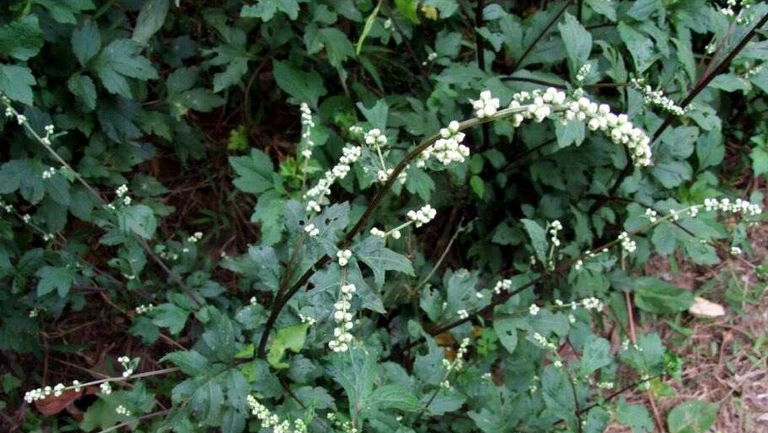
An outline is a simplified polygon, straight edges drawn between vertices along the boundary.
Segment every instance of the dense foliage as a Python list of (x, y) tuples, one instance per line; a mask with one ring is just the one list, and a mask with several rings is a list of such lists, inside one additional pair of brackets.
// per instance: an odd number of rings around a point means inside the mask
[[(692, 0), (586, 1), (348, 0), (9, 0), (0, 7), (0, 92), (5, 113), (0, 123), (0, 335), (3, 424), (25, 431), (110, 431), (122, 427), (144, 432), (260, 431), (291, 432), (601, 432), (614, 421), (641, 433), (656, 429), (649, 409), (626, 401), (621, 392), (638, 387), (665, 393), (685, 362), (654, 333), (636, 333), (635, 321), (659, 316), (680, 317), (693, 304), (693, 294), (640, 271), (650, 257), (678, 255), (704, 267), (749, 251), (745, 228), (761, 220), (762, 194), (744, 197), (722, 166), (726, 155), (757, 176), (768, 173), (768, 132), (764, 118), (768, 81), (765, 3)], [(715, 420), (717, 406), (692, 400), (676, 407), (665, 420), (668, 431), (704, 433)]]

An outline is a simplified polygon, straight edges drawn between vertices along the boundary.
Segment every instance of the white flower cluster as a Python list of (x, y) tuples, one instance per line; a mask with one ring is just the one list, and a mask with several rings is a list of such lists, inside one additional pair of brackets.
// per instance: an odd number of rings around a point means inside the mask
[(19, 126), (27, 122), (27, 117), (15, 111), (10, 105), (11, 101), (6, 97), (2, 95), (2, 101), (6, 106), (5, 114), (7, 118), (11, 118), (15, 117)]
[(732, 203), (727, 197), (720, 200), (714, 199), (705, 199), (704, 204), (705, 211), (711, 211), (716, 210), (736, 214), (740, 213), (749, 216), (756, 216), (762, 214), (762, 208), (760, 205), (751, 203), (747, 200), (737, 199)]
[(32, 218), (31, 217), (29, 214), (23, 214), (22, 217), (21, 216), (23, 222), (28, 224), (30, 223)]
[(100, 389), (101, 393), (105, 395), (108, 395), (112, 393), (112, 388), (110, 382), (103, 382), (102, 384), (101, 382)]
[(302, 155), (307, 159), (312, 156), (312, 149), (315, 143), (313, 141), (310, 137), (311, 135), (311, 130), (315, 125), (312, 118), (312, 114), (310, 108), (305, 102), (300, 105), (301, 117), (301, 123), (305, 131), (302, 134), (302, 138), (306, 139), (307, 148), (302, 151)]
[(613, 389), (615, 385), (614, 384), (613, 382), (607, 381), (597, 382), (597, 386), (599, 389), (603, 389), (605, 390), (609, 389)]
[(344, 249), (346, 250), (339, 250), (336, 255), (338, 260), (338, 262), (341, 267), (345, 267), (348, 263), (349, 260), (352, 256), (352, 252), (348, 249)]
[(43, 137), (41, 137), (41, 141), (44, 145), (49, 146), (52, 144), (51, 139), (55, 129), (54, 125), (50, 124), (45, 126), (46, 135)]
[(351, 301), (356, 290), (355, 284), (342, 284), (340, 288), (340, 292), (338, 300), (334, 305), (334, 309), (333, 318), (337, 325), (334, 329), (334, 339), (329, 342), (329, 347), (335, 352), (346, 352), (349, 348), (348, 343), (352, 341), (353, 336), (350, 332), (353, 327), (352, 316), (350, 311), (351, 307)]
[(553, 350), (553, 351), (557, 349), (557, 347), (554, 343), (550, 342), (543, 336), (539, 333), (535, 332), (533, 336), (533, 339), (538, 343), (545, 348), (549, 350)]
[(364, 140), (365, 144), (373, 147), (374, 148), (380, 148), (387, 145), (388, 141), (386, 135), (385, 136), (379, 128), (373, 128), (364, 134)]
[(326, 195), (330, 193), (330, 188), (337, 179), (343, 179), (351, 169), (351, 165), (359, 159), (362, 151), (360, 147), (356, 146), (349, 146), (342, 150), (343, 154), (338, 163), (330, 170), (326, 172), (323, 178), (318, 181), (318, 183), (304, 194), (304, 198), (309, 200), (306, 207), (307, 211), (321, 212), (321, 205), (327, 203)]
[(461, 309), (457, 311), (459, 318), (463, 320), (469, 318), (469, 314), (467, 310), (465, 309)]
[(33, 308), (29, 313), (29, 318), (34, 318), (38, 317), (40, 310), (37, 308)]
[(53, 387), (48, 386), (41, 388), (36, 389), (26, 392), (24, 398), (25, 402), (30, 403), (40, 400), (44, 399), (51, 395), (58, 397), (62, 395), (67, 388), (64, 384), (59, 383)]
[(563, 227), (559, 220), (554, 220), (550, 225), (550, 230), (549, 230), (551, 237), (551, 241), (553, 245), (553, 246), (558, 247), (560, 246), (560, 241), (557, 236), (559, 232), (559, 231), (563, 229)]
[(440, 138), (436, 140), (434, 144), (425, 149), (418, 157), (416, 164), (417, 167), (424, 167), (428, 159), (432, 156), (445, 166), (447, 166), (454, 162), (464, 162), (471, 152), (468, 147), (462, 144), (466, 134), (459, 131), (460, 127), (460, 123), (454, 120), (449, 123), (448, 127), (440, 129)]
[(662, 90), (655, 90), (649, 85), (643, 85), (643, 81), (636, 79), (632, 79), (630, 82), (630, 86), (641, 92), (643, 96), (645, 104), (657, 106), (663, 110), (677, 116), (681, 116), (685, 114), (685, 109), (677, 105), (673, 101), (663, 94)]
[(5, 201), (0, 200), (0, 208), (4, 210), (9, 213), (13, 212), (14, 208), (13, 205), (3, 202)]
[(52, 167), (49, 167), (49, 168), (43, 171), (42, 176), (41, 174), (42, 179), (49, 179), (53, 177), (56, 173), (56, 169)]
[[(547, 118), (556, 119), (565, 124), (573, 120), (586, 122), (589, 129), (593, 131), (600, 130), (615, 143), (625, 145), (630, 149), (634, 164), (641, 167), (651, 165), (651, 158), (650, 139), (641, 129), (637, 128), (630, 122), (625, 114), (616, 115), (612, 113), (609, 104), (598, 104), (582, 96), (577, 99), (568, 99), (565, 93), (550, 87), (544, 91), (536, 90), (530, 93), (522, 91), (514, 96), (509, 108), (527, 107), (525, 111), (512, 115), (513, 126), (519, 126), (525, 119), (532, 119), (536, 122), (540, 122)], [(531, 100), (529, 104), (522, 104)]]
[(470, 100), (475, 111), (476, 117), (481, 118), (492, 117), (497, 111), (500, 106), (500, 102), (498, 98), (493, 98), (490, 91), (487, 90), (480, 93), (479, 99), (475, 100)]
[(308, 323), (310, 327), (311, 326), (315, 325), (318, 321), (313, 317), (300, 314), (299, 313), (299, 317), (302, 323)]
[(589, 75), (592, 67), (590, 63), (585, 63), (579, 70), (575, 78), (578, 83), (583, 83)]
[(417, 228), (423, 225), (428, 223), (435, 218), (436, 214), (436, 210), (428, 204), (417, 211), (411, 210), (407, 213), (407, 217), (414, 222)]
[(508, 279), (504, 279), (497, 282), (493, 290), (495, 294), (499, 295), (502, 291), (506, 291), (510, 289), (512, 285), (512, 281)]
[(126, 408), (125, 406), (121, 405), (119, 405), (115, 410), (117, 414), (129, 417), (132, 415), (131, 411)]
[(540, 310), (540, 308), (535, 304), (531, 304), (529, 308), (529, 314), (533, 316), (536, 316)]
[[(752, 2), (749, 0), (727, 0), (725, 8), (719, 7), (719, 12), (727, 17), (736, 17), (736, 23), (742, 25), (750, 23), (751, 14), (746, 12), (752, 7)], [(735, 8), (741, 6), (739, 12), (735, 12)]]
[(116, 360), (120, 363), (124, 370), (122, 375), (125, 379), (129, 377), (134, 373), (133, 366), (138, 363), (132, 361), (126, 356), (122, 356)]
[(313, 223), (309, 223), (311, 224), (307, 224), (304, 228), (304, 231), (311, 237), (315, 237), (320, 234), (319, 233), (319, 228), (317, 228)]
[(741, 248), (736, 246), (732, 246), (730, 250), (730, 253), (733, 255), (741, 255), (743, 252)]
[(648, 218), (651, 223), (655, 223), (657, 219), (657, 212), (654, 210), (650, 208), (647, 208), (645, 212), (645, 216), (648, 217)]
[(637, 247), (636, 242), (631, 239), (626, 231), (624, 231), (617, 237), (621, 242), (622, 247), (627, 253), (631, 253), (635, 252)]
[(42, 237), (43, 241), (47, 242), (52, 240), (55, 238), (55, 234), (51, 233), (46, 233), (42, 235)]
[(203, 233), (198, 231), (199, 232), (195, 232), (191, 237), (190, 235), (187, 239), (187, 242), (192, 243), (196, 243), (200, 241), (203, 237)]
[(292, 428), (290, 421), (286, 420), (281, 420), (279, 416), (275, 414), (272, 414), (270, 410), (256, 400), (252, 395), (247, 395), (247, 401), (253, 415), (257, 417), (261, 422), (262, 429), (272, 429), (273, 433), (307, 433), (307, 425), (300, 419), (295, 420)]
[[(132, 201), (131, 197), (127, 195), (128, 189), (127, 185), (123, 184), (115, 190), (118, 199), (122, 199), (124, 205), (126, 206), (130, 205)], [(110, 204), (106, 206), (113, 210), (115, 209), (114, 205)]]
[(144, 314), (149, 312), (153, 310), (155, 307), (154, 305), (150, 303), (151, 304), (145, 305), (143, 304), (135, 308), (136, 315), (137, 314)]
[(450, 389), (451, 387), (448, 377), (452, 371), (460, 371), (464, 366), (464, 360), (470, 341), (466, 336), (462, 341), (456, 353), (456, 355), (453, 361), (443, 358), (442, 363), (446, 371), (444, 376), (444, 380), (440, 383), (440, 387), (444, 389)]

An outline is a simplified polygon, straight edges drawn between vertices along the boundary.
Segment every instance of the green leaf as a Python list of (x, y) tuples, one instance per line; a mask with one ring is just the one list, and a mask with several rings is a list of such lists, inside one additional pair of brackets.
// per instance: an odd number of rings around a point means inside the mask
[(260, 223), (261, 240), (261, 244), (265, 246), (271, 246), (276, 244), (281, 240), (284, 224), (282, 213), (285, 203), (285, 201), (277, 191), (267, 191), (259, 196), (257, 204), (251, 217), (251, 221)]
[(234, 157), (230, 157), (229, 161), (238, 176), (233, 182), (237, 188), (242, 191), (258, 195), (274, 187), (272, 179), (274, 172), (274, 167), (270, 158), (259, 149), (252, 148), (250, 156)]
[(31, 159), (15, 159), (3, 164), (0, 168), (0, 193), (5, 194), (9, 194), (19, 190), (23, 198), (33, 204), (37, 204), (43, 199), (45, 192), (45, 186), (42, 176), (43, 169), (42, 164), (35, 160)]
[(91, 78), (85, 75), (79, 74), (73, 74), (67, 82), (67, 86), (70, 91), (84, 107), (84, 112), (90, 112), (94, 110), (96, 106), (97, 92), (94, 84)]
[(472, 190), (478, 198), (482, 199), (485, 194), (485, 184), (482, 178), (476, 175), (472, 175), (470, 179), (469, 183)]
[(654, 423), (645, 407), (641, 405), (628, 405), (623, 397), (619, 401), (617, 407), (617, 420), (621, 423), (631, 428), (634, 433), (646, 433), (653, 432), (655, 428)]
[(145, 81), (158, 78), (156, 71), (150, 60), (140, 55), (141, 46), (131, 39), (117, 39), (108, 45), (96, 59), (93, 67), (105, 87), (110, 93), (117, 94), (126, 98), (132, 98), (131, 91), (127, 78), (133, 78)]
[(414, 412), (420, 410), (422, 406), (415, 394), (408, 388), (401, 385), (394, 384), (380, 387), (374, 390), (368, 397), (363, 404), (363, 409), (368, 410), (397, 409), (405, 411)]
[(150, 239), (153, 235), (157, 226), (157, 222), (154, 213), (150, 207), (142, 204), (125, 207), (118, 210), (118, 226), (125, 232), (132, 232), (145, 239)]
[(346, 59), (355, 55), (354, 47), (345, 34), (340, 30), (333, 27), (318, 30), (318, 38), (324, 46), (326, 50), (327, 58), (330, 64), (336, 68), (343, 71), (342, 64)]
[(619, 22), (618, 27), (619, 33), (634, 61), (635, 66), (637, 73), (642, 73), (649, 68), (656, 58), (653, 48), (654, 44), (650, 37), (646, 36), (623, 22)]
[(291, 20), (298, 19), (299, 5), (297, 0), (256, 0), (259, 2), (256, 5), (244, 6), (241, 11), (241, 17), (250, 18), (259, 18), (266, 22), (271, 20), (275, 15), (277, 11), (287, 14)]
[(750, 156), (752, 160), (752, 167), (754, 175), (758, 176), (763, 174), (768, 173), (768, 151), (758, 147), (756, 147), (750, 152)]
[(395, 0), (396, 7), (401, 14), (415, 24), (419, 24), (420, 22), (417, 12), (418, 2), (417, 0)]
[(610, 364), (612, 362), (612, 358), (610, 354), (610, 343), (605, 339), (591, 335), (584, 347), (583, 352), (583, 356), (580, 362), (580, 368), (579, 372), (581, 376), (587, 376), (591, 374), (595, 371)]
[(380, 129), (382, 132), (386, 130), (389, 107), (383, 99), (379, 99), (373, 107), (369, 109), (361, 102), (357, 102), (357, 108), (361, 111), (372, 127)]
[(0, 27), (0, 55), (10, 56), (18, 60), (25, 61), (37, 55), (44, 44), (43, 35), (36, 15), (27, 15), (19, 19), (12, 21), (8, 24)]
[(40, 278), (37, 288), (37, 296), (40, 297), (44, 296), (55, 290), (57, 290), (60, 297), (65, 297), (69, 291), (74, 281), (75, 275), (74, 271), (66, 267), (61, 267), (45, 266), (36, 272), (36, 276)]
[(168, 361), (180, 368), (183, 373), (192, 376), (198, 375), (204, 372), (209, 366), (208, 360), (195, 350), (190, 350), (188, 351), (179, 351), (170, 353), (164, 356), (160, 361), (163, 362)]
[(145, 45), (154, 34), (160, 30), (166, 18), (170, 4), (169, 0), (147, 0), (144, 4), (139, 13), (132, 36), (133, 40), (140, 44)]
[(518, 343), (518, 338), (517, 331), (520, 327), (519, 320), (510, 318), (505, 318), (501, 319), (493, 320), (493, 327), (502, 345), (510, 354), (514, 353)]
[(33, 105), (33, 92), (31, 87), (37, 83), (29, 68), (23, 66), (13, 65), (8, 65), (0, 63), (0, 92), (12, 100), (20, 102), (27, 105)]
[(33, 2), (44, 7), (45, 7), (55, 21), (64, 24), (76, 25), (78, 16), (84, 11), (95, 9), (95, 6), (91, 0), (36, 0)]
[(538, 259), (541, 263), (546, 263), (547, 259), (547, 250), (548, 244), (546, 238), (546, 231), (536, 222), (529, 219), (522, 219), (522, 222), (526, 231), (531, 239), (533, 248)]
[(318, 99), (327, 93), (323, 83), (322, 77), (315, 71), (309, 72), (304, 72), (296, 68), (287, 62), (275, 61), (273, 64), (273, 72), (278, 85), (281, 89), (301, 102), (305, 102), (314, 107), (317, 106)]
[(401, 272), (413, 276), (414, 272), (411, 262), (404, 256), (386, 248), (384, 239), (376, 236), (369, 236), (356, 247), (352, 249), (354, 256), (367, 265), (373, 271), (375, 283), (380, 286), (384, 284), (385, 280), (385, 272), (391, 270)]
[(79, 28), (74, 30), (71, 39), (71, 43), (73, 51), (80, 64), (85, 67), (89, 61), (97, 55), (101, 48), (101, 38), (98, 26), (94, 21), (87, 21)]
[(718, 404), (702, 401), (689, 401), (677, 405), (667, 416), (667, 422), (669, 433), (706, 433), (714, 424), (717, 418), (718, 410)]
[(304, 323), (287, 327), (279, 330), (271, 343), (267, 357), (269, 364), (278, 369), (284, 369), (290, 366), (282, 360), (286, 350), (290, 350), (296, 353), (300, 352), (304, 345), (309, 327), (309, 323)]
[(189, 315), (189, 311), (183, 309), (173, 304), (167, 303), (157, 306), (153, 311), (153, 316), (152, 323), (160, 327), (168, 328), (171, 335), (176, 335), (184, 329), (187, 319)]
[(587, 63), (592, 46), (592, 38), (591, 33), (584, 28), (574, 16), (566, 12), (564, 22), (558, 25), (561, 36), (570, 60), (572, 68), (571, 71), (575, 74), (581, 66)]
[(636, 279), (634, 284), (635, 300), (638, 307), (646, 311), (654, 313), (675, 313), (684, 311), (692, 305), (694, 300), (693, 294), (687, 290), (681, 289), (658, 279), (650, 277)]
[(613, 2), (609, 0), (586, 0), (586, 4), (590, 7), (597, 13), (603, 15), (611, 21), (615, 22), (617, 18), (615, 8), (614, 10)]

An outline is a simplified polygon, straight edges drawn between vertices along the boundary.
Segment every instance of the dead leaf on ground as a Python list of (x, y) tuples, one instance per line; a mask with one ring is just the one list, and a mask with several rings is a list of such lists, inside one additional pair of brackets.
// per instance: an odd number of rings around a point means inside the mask
[(77, 391), (72, 389), (65, 391), (59, 396), (50, 395), (44, 399), (35, 401), (35, 406), (39, 412), (45, 416), (51, 416), (60, 412), (83, 395), (83, 390)]
[(696, 317), (703, 318), (713, 318), (720, 317), (725, 315), (724, 307), (719, 304), (712, 302), (700, 297), (696, 297), (693, 305), (689, 308), (689, 312)]

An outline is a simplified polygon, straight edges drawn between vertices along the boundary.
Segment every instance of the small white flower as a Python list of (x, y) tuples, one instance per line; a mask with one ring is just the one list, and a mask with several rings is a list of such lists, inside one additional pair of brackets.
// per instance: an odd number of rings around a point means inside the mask
[(531, 304), (529, 308), (529, 313), (531, 316), (535, 316), (539, 313), (540, 309), (536, 304)]
[(319, 234), (319, 230), (314, 224), (310, 223), (304, 227), (304, 231), (311, 237), (315, 237)]
[(107, 395), (111, 394), (112, 390), (111, 386), (109, 382), (103, 382), (100, 386), (101, 393)]
[(352, 252), (350, 250), (346, 249), (347, 250), (339, 250), (337, 253), (338, 262), (341, 267), (343, 267), (347, 265), (349, 260), (352, 256)]

